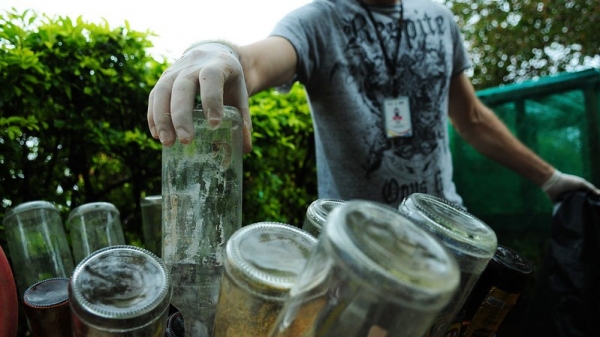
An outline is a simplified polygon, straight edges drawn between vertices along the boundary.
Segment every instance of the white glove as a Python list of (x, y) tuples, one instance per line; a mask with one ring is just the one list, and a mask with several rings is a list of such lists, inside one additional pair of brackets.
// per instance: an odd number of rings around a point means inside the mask
[(206, 117), (212, 127), (218, 127), (222, 121), (224, 104), (235, 107), (241, 112), (244, 124), (243, 132), (245, 153), (250, 152), (252, 147), (251, 136), (251, 122), (249, 114), (248, 95), (242, 67), (234, 47), (224, 42), (216, 41), (200, 42), (188, 49), (180, 59), (176, 61), (163, 73), (150, 93), (147, 116), (149, 128), (153, 137), (160, 140), (163, 145), (168, 146), (172, 145), (177, 138), (184, 144), (190, 143), (194, 136), (192, 113), (196, 96), (200, 93), (202, 101), (202, 107)]
[(600, 194), (600, 190), (586, 180), (580, 177), (568, 174), (564, 174), (556, 169), (552, 175), (541, 187), (551, 201), (556, 202), (558, 197), (565, 192), (580, 190), (589, 190), (597, 194)]

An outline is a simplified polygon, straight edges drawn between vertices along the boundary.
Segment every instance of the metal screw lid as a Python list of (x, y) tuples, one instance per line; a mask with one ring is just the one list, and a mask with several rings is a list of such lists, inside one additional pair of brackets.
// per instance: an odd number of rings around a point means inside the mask
[(296, 280), (317, 241), (313, 236), (297, 228), (287, 224), (275, 222), (260, 222), (243, 227), (235, 232), (227, 242), (225, 253), (226, 257), (225, 270), (238, 284), (256, 295), (274, 300), (283, 300)]
[(29, 287), (25, 292), (23, 296), (23, 303), (29, 307), (41, 309), (54, 307), (66, 303), (69, 299), (68, 290), (69, 278), (59, 277), (42, 280)]
[(80, 262), (72, 276), (70, 284), (70, 302), (72, 312), (81, 320), (89, 324), (108, 329), (124, 330), (138, 327), (150, 322), (168, 309), (171, 298), (171, 288), (169, 274), (164, 264), (156, 255), (142, 248), (124, 245), (105, 247), (95, 252)]

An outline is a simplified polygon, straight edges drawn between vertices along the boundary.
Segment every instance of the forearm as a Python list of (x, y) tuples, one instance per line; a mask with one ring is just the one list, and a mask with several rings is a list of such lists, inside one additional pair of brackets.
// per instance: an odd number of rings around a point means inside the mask
[(462, 127), (457, 127), (459, 134), (472, 146), (479, 152), (491, 159), (509, 168), (540, 186), (549, 179), (554, 171), (554, 168), (517, 139), (505, 125), (491, 110), (479, 102), (472, 108), (476, 109), (468, 123), (463, 123)]

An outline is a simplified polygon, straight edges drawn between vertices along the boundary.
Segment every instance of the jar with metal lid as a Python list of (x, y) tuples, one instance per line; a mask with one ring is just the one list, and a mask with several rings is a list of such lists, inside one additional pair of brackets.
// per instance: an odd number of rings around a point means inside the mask
[(273, 222), (261, 222), (246, 226), (235, 232), (226, 244), (223, 277), (215, 319), (214, 337), (245, 337), (268, 336), (289, 292), (317, 241), (312, 235), (288, 224)]
[(142, 198), (140, 202), (142, 219), (142, 231), (144, 240), (145, 248), (161, 258), (162, 254), (162, 195), (150, 195)]
[(132, 246), (121, 245), (108, 247), (98, 250), (79, 263), (69, 283), (69, 299), (72, 316), (73, 337), (94, 336), (161, 336), (165, 334), (171, 296), (171, 286), (169, 274), (163, 262), (156, 256), (147, 250)]
[(521, 294), (533, 279), (533, 267), (525, 258), (515, 251), (502, 245), (498, 245), (496, 252), (483, 272), (463, 306), (464, 316), (463, 325), (461, 336), (468, 337), (492, 337), (500, 327), (504, 319), (516, 303)]
[(312, 202), (307, 209), (305, 218), (302, 229), (314, 236), (317, 237), (321, 234), (322, 229), (326, 222), (326, 218), (333, 208), (340, 205), (346, 201), (339, 199), (321, 198)]
[(71, 322), (68, 290), (69, 278), (50, 278), (39, 282), (33, 285), (25, 291), (23, 298), (23, 307), (31, 332), (34, 337), (71, 337)]
[(423, 335), (437, 314), (451, 299), (459, 283), (459, 271), (455, 260), (437, 239), (416, 225), (413, 221), (387, 206), (369, 201), (352, 200), (336, 207), (330, 213), (323, 231), (303, 270), (298, 277), (270, 335), (272, 337), (353, 337), (374, 336), (414, 337)]
[(52, 203), (45, 201), (31, 201), (19, 205), (8, 211), (3, 218), (3, 223), (6, 229), (8, 248), (13, 266), (20, 266), (13, 270), (16, 280), (20, 299), (31, 285), (43, 280), (56, 277), (70, 277), (74, 267), (73, 259), (59, 211)]
[(456, 317), (461, 307), (496, 250), (497, 244), (497, 238), (495, 232), (486, 224), (462, 208), (443, 199), (431, 195), (420, 193), (414, 193), (403, 200), (399, 207), (399, 212), (414, 219), (418, 225), (441, 240), (441, 241), (456, 259), (460, 270), (460, 285), (457, 292), (450, 302), (438, 315), (429, 332), (428, 336), (435, 337), (445, 336), (461, 330), (462, 317)]
[(171, 146), (163, 146), (162, 159), (162, 202), (163, 222), (162, 258), (169, 270), (173, 281), (173, 305), (183, 314), (186, 336), (203, 337), (212, 335), (213, 325), (223, 265), (222, 253), (226, 242), (237, 229), (241, 228), (242, 212), (242, 128), (243, 124), (241, 115), (236, 108), (224, 106), (222, 123), (215, 130), (209, 126), (202, 109), (195, 109), (192, 114), (195, 132), (195, 136), (191, 143), (185, 145), (177, 142)]
[(113, 204), (106, 202), (93, 202), (78, 206), (71, 211), (67, 219), (67, 228), (70, 232), (71, 242), (75, 264), (77, 264), (92, 253), (99, 249), (111, 246), (125, 244), (125, 240), (118, 209)]

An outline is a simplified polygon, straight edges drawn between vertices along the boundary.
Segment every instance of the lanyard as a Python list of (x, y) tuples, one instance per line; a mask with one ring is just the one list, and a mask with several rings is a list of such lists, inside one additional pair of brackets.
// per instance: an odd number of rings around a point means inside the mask
[(399, 54), (402, 35), (403, 15), (403, 4), (400, 0), (400, 15), (398, 25), (398, 32), (396, 40), (397, 45), (396, 52), (390, 60), (390, 58), (387, 53), (383, 39), (377, 27), (376, 22), (371, 11), (368, 7), (362, 0), (358, 0), (360, 4), (367, 13), (370, 21), (374, 27), (384, 58), (386, 66), (392, 78), (392, 83), (393, 93), (394, 97), (399, 95), (399, 90), (397, 81), (396, 77), (396, 73), (398, 58)]

